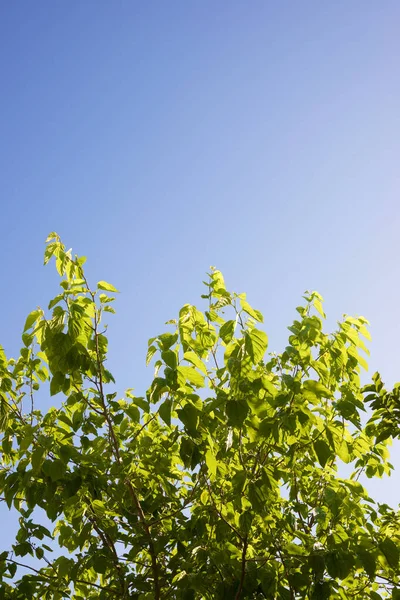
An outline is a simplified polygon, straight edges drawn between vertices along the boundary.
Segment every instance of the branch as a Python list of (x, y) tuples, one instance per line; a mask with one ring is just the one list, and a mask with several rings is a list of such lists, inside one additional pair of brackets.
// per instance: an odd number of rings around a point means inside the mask
[(169, 519), (171, 518), (186, 508), (192, 501), (195, 494), (195, 492), (199, 482), (199, 479), (198, 479), (192, 489), (190, 493), (188, 498), (185, 501), (182, 506), (172, 512), (160, 517), (156, 520), (152, 522), (148, 525), (153, 526), (160, 523), (165, 519)]
[[(40, 576), (51, 580), (58, 579), (58, 577), (49, 575), (40, 570), (38, 570), (28, 565), (21, 563), (10, 558), (6, 558), (6, 561), (10, 562), (16, 565), (26, 569), (30, 570)], [(118, 592), (116, 589), (108, 586), (102, 586), (93, 582), (92, 582), (78, 578), (73, 580), (75, 581), (73, 582), (80, 583), (94, 587), (101, 590), (108, 590), (118, 594)]]
[[(124, 577), (121, 566), (119, 561), (119, 557), (116, 551), (114, 543), (110, 536), (105, 532), (101, 529), (97, 522), (95, 514), (91, 514), (93, 515), (88, 515), (89, 520), (92, 524), (95, 530), (99, 536), (103, 543), (103, 546), (108, 548), (111, 552), (113, 554), (113, 558), (120, 582), (121, 589), (123, 594), (125, 594), (125, 584)], [(94, 512), (90, 504), (90, 509)]]
[(242, 593), (245, 577), (246, 559), (246, 555), (248, 544), (247, 536), (246, 536), (243, 541), (242, 553), (241, 566), (241, 577), (239, 585), (237, 592), (235, 596), (235, 600), (239, 600)]
[(214, 508), (221, 520), (223, 520), (238, 537), (244, 544), (244, 539), (238, 530), (226, 520), (218, 509), (215, 502), (213, 497), (211, 488), (209, 483), (207, 479), (205, 479), (206, 483), (210, 496)]
[[(149, 550), (154, 582), (154, 600), (160, 600), (161, 594), (159, 575), (159, 567), (154, 544), (150, 529), (138, 497), (132, 484), (127, 478), (125, 482), (134, 505), (139, 515), (144, 530), (148, 538)], [(94, 323), (94, 330), (96, 354), (98, 375), (99, 391), (102, 404), (103, 412), (108, 428), (114, 454), (119, 465), (122, 461), (118, 441), (116, 437), (111, 419), (106, 405), (103, 384), (102, 367), (98, 339), (98, 320), (97, 315), (95, 312)], [(95, 294), (91, 293), (93, 301), (95, 300)]]
[(154, 420), (158, 414), (158, 411), (157, 411), (144, 423), (131, 439), (131, 442), (135, 441), (137, 438), (147, 426), (150, 422)]
[(148, 538), (149, 542), (149, 550), (151, 558), (152, 567), (154, 582), (154, 594), (155, 592), (154, 600), (160, 600), (161, 594), (160, 584), (159, 577), (159, 568), (153, 540), (150, 529), (148, 524), (140, 502), (134, 488), (129, 480), (125, 480), (127, 485), (135, 506), (139, 514), (144, 529)]

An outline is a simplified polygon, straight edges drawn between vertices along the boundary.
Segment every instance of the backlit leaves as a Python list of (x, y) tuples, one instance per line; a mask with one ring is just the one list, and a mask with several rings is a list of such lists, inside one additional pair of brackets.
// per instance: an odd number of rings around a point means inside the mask
[[(307, 292), (292, 325), (284, 353), (267, 355), (268, 337), (260, 327), (264, 317), (248, 303), (246, 295), (228, 292), (222, 273), (212, 267), (207, 281), (203, 307), (186, 304), (168, 324), (174, 328), (150, 339), (146, 361), (155, 360), (155, 373), (146, 394), (136, 395), (131, 389), (120, 395), (108, 366), (107, 313), (113, 311), (115, 287), (101, 280), (92, 291), (83, 270), (85, 260), (66, 249), (55, 232), (48, 237), (44, 263), (54, 260), (61, 279), (60, 292), (49, 302), (48, 313), (38, 308), (28, 315), (22, 336), (23, 347), (17, 359), (8, 359), (0, 346), (0, 494), (7, 508), (19, 516), (15, 544), (0, 553), (0, 598), (65, 598), (207, 600), (273, 598), (279, 600), (399, 598), (400, 515), (391, 506), (375, 504), (359, 481), (360, 475), (380, 478), (391, 471), (388, 443), (400, 433), (400, 384), (388, 392), (378, 374), (362, 389), (359, 370), (366, 367), (368, 324), (364, 318), (345, 316), (334, 333), (325, 333), (322, 297), (316, 292)], [(47, 394), (55, 405), (43, 414), (39, 408)], [(353, 472), (348, 479), (342, 478), (340, 464), (345, 462)]]
[(109, 292), (117, 293), (119, 291), (112, 285), (104, 281), (99, 281), (97, 285), (97, 288), (100, 290), (108, 291)]
[(266, 333), (257, 329), (251, 329), (245, 333), (245, 347), (253, 363), (256, 364), (262, 360), (266, 351), (268, 343), (268, 339)]

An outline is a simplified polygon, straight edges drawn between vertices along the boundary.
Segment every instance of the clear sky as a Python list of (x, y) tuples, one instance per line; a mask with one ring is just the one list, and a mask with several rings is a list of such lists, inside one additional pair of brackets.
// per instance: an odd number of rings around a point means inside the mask
[[(250, 302), (264, 313), (271, 350), (281, 350), (304, 289), (317, 289), (325, 298), (331, 328), (343, 313), (365, 315), (372, 323), (371, 374), (378, 368), (389, 385), (400, 379), (399, 236), (400, 139), (399, 0), (308, 1), (150, 2), (92, 0), (65, 2), (0, 2), (0, 162), (2, 285), (0, 300), (0, 340), (8, 354), (16, 354), (26, 313), (58, 293), (54, 267), (42, 267), (44, 239), (54, 229), (76, 253), (88, 255), (87, 272), (91, 280), (108, 279), (122, 291), (110, 330), (110, 367), (117, 378), (119, 391), (131, 386), (143, 394), (152, 376), (143, 366), (148, 338), (163, 331), (165, 321), (175, 316), (182, 303), (198, 303), (204, 275), (210, 264), (222, 269), (230, 289), (247, 292)], [(381, 501), (398, 504), (400, 460), (394, 457), (399, 473), (368, 486)]]

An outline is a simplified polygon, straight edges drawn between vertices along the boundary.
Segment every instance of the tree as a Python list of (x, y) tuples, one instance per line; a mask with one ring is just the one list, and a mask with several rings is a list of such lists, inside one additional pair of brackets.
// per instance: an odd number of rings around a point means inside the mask
[[(290, 330), (289, 344), (282, 354), (266, 355), (268, 337), (261, 328), (262, 314), (250, 306), (244, 294), (228, 293), (221, 272), (211, 269), (203, 297), (205, 311), (186, 304), (169, 324), (172, 329), (150, 340), (146, 361), (155, 360), (155, 375), (145, 396), (137, 397), (129, 390), (119, 398), (112, 375), (106, 367), (107, 349), (104, 320), (113, 311), (115, 288), (103, 280), (92, 290), (83, 271), (84, 258), (72, 257), (55, 233), (46, 240), (45, 264), (54, 256), (62, 291), (49, 303), (49, 311), (35, 310), (27, 318), (22, 337), (23, 347), (16, 361), (0, 353), (1, 443), (0, 493), (9, 510), (19, 514), (19, 526), (14, 545), (0, 554), (1, 598), (236, 599), (400, 599), (400, 515), (387, 505), (375, 504), (358, 480), (361, 473), (373, 478), (391, 472), (387, 444), (400, 433), (400, 387), (387, 393), (377, 373), (369, 386), (361, 387), (360, 368), (367, 366), (359, 351), (367, 352), (362, 338), (369, 338), (366, 319), (345, 317), (333, 334), (324, 333), (322, 299), (316, 292), (307, 293)], [(42, 414), (34, 404), (38, 391), (56, 396), (57, 406)], [(354, 466), (349, 479), (340, 477), (340, 461)], [(361, 415), (369, 403), (368, 419)]]

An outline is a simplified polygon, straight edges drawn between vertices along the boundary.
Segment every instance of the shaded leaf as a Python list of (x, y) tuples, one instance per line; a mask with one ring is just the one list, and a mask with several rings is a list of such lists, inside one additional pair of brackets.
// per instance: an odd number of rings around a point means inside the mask
[(316, 453), (319, 461), (322, 467), (324, 467), (332, 455), (332, 451), (330, 447), (324, 440), (319, 439), (313, 442), (313, 446)]

